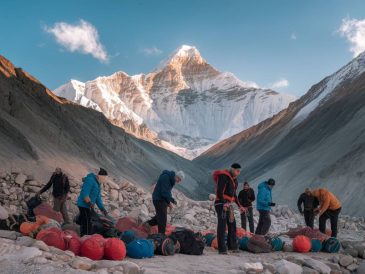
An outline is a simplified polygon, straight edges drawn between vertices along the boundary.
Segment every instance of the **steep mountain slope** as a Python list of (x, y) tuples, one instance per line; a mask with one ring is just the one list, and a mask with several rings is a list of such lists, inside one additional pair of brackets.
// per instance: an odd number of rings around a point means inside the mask
[(305, 187), (327, 186), (342, 199), (344, 212), (356, 215), (364, 216), (363, 210), (364, 204), (362, 198), (365, 194), (364, 182), (365, 176), (365, 73), (365, 52), (338, 71), (312, 87), (307, 94), (272, 118), (221, 142), (196, 159), (195, 163), (208, 166), (212, 169), (228, 165), (231, 161), (240, 161), (244, 167), (242, 178), (248, 179), (256, 184), (260, 181), (269, 177), (275, 177), (278, 182), (275, 192), (275, 199), (281, 202), (295, 204), (297, 197)]
[[(146, 75), (142, 74), (130, 76), (123, 72), (119, 72), (107, 77), (100, 77), (84, 84), (73, 81), (60, 87), (54, 91), (57, 95), (66, 97), (75, 102), (98, 109), (95, 105), (115, 124), (124, 128), (137, 136), (169, 149), (188, 158), (193, 158), (215, 143), (252, 126), (286, 108), (295, 97), (278, 93), (271, 90), (258, 88), (255, 83), (239, 81), (233, 74), (226, 72), (219, 72), (202, 58), (199, 52), (195, 47), (183, 46), (178, 49), (154, 71)], [(126, 128), (125, 121), (135, 126)], [(144, 131), (138, 130), (142, 126)]]
[(84, 176), (88, 171), (96, 169), (101, 165), (116, 177), (127, 180), (148, 188), (156, 179), (162, 169), (182, 169), (188, 174), (186, 182), (179, 188), (189, 195), (196, 198), (205, 196), (208, 192), (202, 187), (205, 174), (190, 162), (172, 153), (129, 135), (122, 129), (111, 124), (102, 113), (78, 105), (56, 96), (38, 81), (20, 68), (15, 68), (11, 62), (0, 55), (0, 154), (1, 170), (8, 170), (12, 168), (22, 169), (26, 172), (38, 173), (37, 177), (47, 180), (50, 173), (57, 166), (63, 167), (65, 171), (77, 178)]

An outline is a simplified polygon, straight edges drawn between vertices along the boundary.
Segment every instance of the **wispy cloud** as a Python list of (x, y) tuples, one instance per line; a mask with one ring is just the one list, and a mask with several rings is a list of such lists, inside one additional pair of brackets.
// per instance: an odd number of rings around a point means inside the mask
[(90, 23), (84, 20), (80, 20), (78, 24), (69, 24), (65, 22), (59, 22), (55, 23), (52, 27), (45, 26), (44, 30), (54, 36), (57, 42), (61, 45), (67, 50), (71, 52), (79, 52), (83, 54), (89, 54), (100, 61), (105, 63), (109, 61), (109, 57), (105, 48), (101, 43), (99, 39), (99, 35), (97, 29)]
[(152, 48), (147, 48), (143, 49), (144, 54), (150, 56), (155, 56), (159, 55), (163, 53), (164, 52), (156, 47), (150, 47)]
[(350, 48), (349, 50), (353, 53), (353, 57), (355, 57), (365, 50), (365, 19), (362, 20), (346, 18), (342, 20), (342, 23), (338, 31), (339, 31), (341, 35), (347, 39), (350, 44)]
[(272, 89), (276, 89), (285, 88), (289, 86), (289, 81), (286, 79), (281, 79), (277, 81), (270, 85), (271, 90)]
[(297, 40), (297, 36), (296, 33), (292, 33), (290, 37), (291, 40)]

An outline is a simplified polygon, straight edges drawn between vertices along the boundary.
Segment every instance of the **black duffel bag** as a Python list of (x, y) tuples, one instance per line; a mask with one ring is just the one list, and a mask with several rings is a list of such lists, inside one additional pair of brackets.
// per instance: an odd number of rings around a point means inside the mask
[(174, 232), (173, 232), (171, 236), (173, 237), (179, 242), (180, 246), (180, 253), (190, 255), (202, 255), (205, 245), (204, 239), (201, 233), (194, 233), (193, 231), (186, 229), (182, 229)]

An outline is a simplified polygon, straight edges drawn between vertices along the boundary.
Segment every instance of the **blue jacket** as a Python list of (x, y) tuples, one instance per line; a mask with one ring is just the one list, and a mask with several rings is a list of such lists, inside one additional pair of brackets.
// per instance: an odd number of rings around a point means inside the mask
[(78, 196), (77, 206), (82, 207), (89, 208), (88, 204), (84, 201), (84, 198), (88, 196), (90, 199), (92, 204), (96, 203), (99, 209), (103, 211), (104, 210), (105, 210), (101, 197), (101, 189), (100, 184), (97, 179), (95, 174), (91, 173), (84, 178), (84, 183), (83, 183), (79, 197)]
[(155, 201), (159, 201), (163, 200), (167, 202), (168, 203), (173, 202), (174, 204), (175, 200), (172, 198), (172, 194), (171, 191), (173, 187), (175, 184), (175, 173), (174, 171), (170, 171), (164, 170), (160, 176), (155, 187), (152, 195), (152, 199)]
[(257, 210), (270, 211), (271, 211), (271, 206), (268, 204), (272, 202), (272, 193), (271, 189), (268, 185), (266, 181), (261, 183), (258, 186), (257, 205)]

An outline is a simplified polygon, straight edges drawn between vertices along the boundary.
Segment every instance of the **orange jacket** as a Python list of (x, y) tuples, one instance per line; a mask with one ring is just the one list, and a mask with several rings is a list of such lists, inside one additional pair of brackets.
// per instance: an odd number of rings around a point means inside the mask
[(340, 208), (341, 208), (341, 203), (336, 197), (336, 196), (325, 188), (320, 188), (313, 191), (312, 192), (313, 196), (314, 196), (318, 199), (320, 204), (319, 215), (321, 215), (327, 210), (336, 210)]

